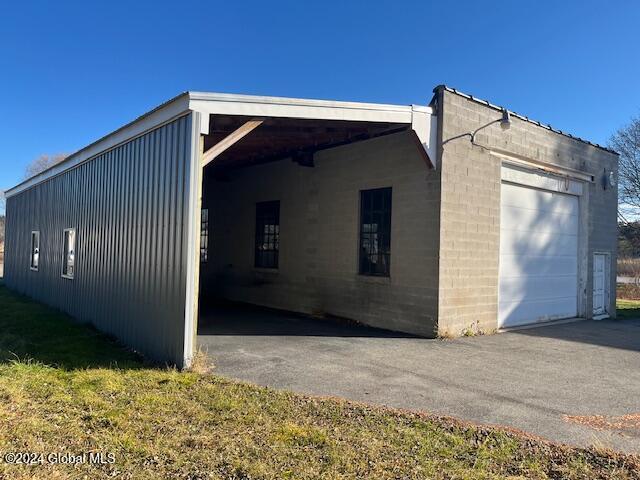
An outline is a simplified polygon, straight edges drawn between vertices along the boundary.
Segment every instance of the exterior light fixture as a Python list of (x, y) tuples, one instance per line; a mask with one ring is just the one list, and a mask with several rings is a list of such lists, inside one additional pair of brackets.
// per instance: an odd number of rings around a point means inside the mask
[(502, 130), (505, 131), (509, 129), (511, 125), (511, 119), (510, 114), (507, 110), (503, 108), (501, 118), (491, 121), (486, 124), (481, 126), (471, 133), (466, 133), (454, 138), (458, 138), (464, 136), (469, 136), (472, 144), (476, 144), (475, 139), (476, 134), (480, 131), (494, 124), (499, 123)]
[(500, 121), (500, 125), (502, 129), (503, 130), (507, 130), (510, 128), (511, 124), (511, 119), (509, 111), (503, 108), (502, 113), (502, 117)]
[(617, 183), (617, 180), (614, 172), (612, 171), (608, 171), (604, 168), (602, 179), (602, 185), (604, 190), (605, 190), (610, 187), (615, 187)]
[(491, 121), (479, 127), (472, 132), (466, 132), (455, 136), (448, 139), (443, 142), (443, 146), (444, 145), (453, 140), (460, 139), (460, 138), (469, 137), (472, 145), (483, 146), (476, 143), (476, 134), (482, 130), (492, 125), (499, 123), (502, 130), (505, 131), (510, 129), (511, 125), (511, 116), (508, 110), (502, 107), (501, 112), (502, 114), (500, 118)]

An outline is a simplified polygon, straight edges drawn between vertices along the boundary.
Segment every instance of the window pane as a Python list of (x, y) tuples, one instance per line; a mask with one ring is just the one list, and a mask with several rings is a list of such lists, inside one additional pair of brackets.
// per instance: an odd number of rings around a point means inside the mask
[(200, 244), (200, 260), (202, 264), (208, 261), (209, 239), (209, 214), (208, 209), (201, 209), (201, 221)]
[(256, 204), (256, 220), (255, 257), (255, 266), (262, 268), (278, 268), (279, 234), (279, 201), (272, 202), (263, 202)]
[(379, 192), (376, 192), (372, 195), (373, 199), (373, 204), (372, 208), (374, 211), (381, 210), (382, 210), (383, 195)]
[(37, 270), (39, 265), (39, 232), (32, 232), (31, 241), (31, 257), (30, 266), (32, 269)]
[(75, 252), (76, 235), (75, 230), (72, 229), (64, 231), (64, 247), (63, 270), (63, 275), (69, 277), (73, 277), (75, 272), (75, 260), (76, 250)]
[(381, 275), (388, 276), (390, 272), (390, 236), (391, 214), (391, 188), (378, 189), (361, 191), (360, 234), (360, 273), (368, 275)]
[(64, 254), (63, 263), (63, 274), (67, 276), (68, 266), (68, 254), (67, 254), (69, 247), (69, 239), (68, 232), (64, 231), (64, 243), (63, 250)]
[(74, 232), (73, 230), (69, 232), (69, 250), (68, 255), (69, 261), (68, 261), (70, 269), (71, 275), (73, 275), (73, 271), (75, 264), (75, 230)]

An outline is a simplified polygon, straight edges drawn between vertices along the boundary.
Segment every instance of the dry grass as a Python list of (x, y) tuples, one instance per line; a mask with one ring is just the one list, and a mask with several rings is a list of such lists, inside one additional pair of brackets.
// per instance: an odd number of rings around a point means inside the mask
[(115, 454), (115, 463), (71, 465), (67, 464), (15, 465), (0, 462), (0, 479), (97, 479), (104, 478), (143, 479), (158, 478), (203, 479), (213, 478), (244, 479), (323, 478), (332, 479), (495, 479), (499, 478), (640, 479), (640, 459), (610, 452), (563, 447), (507, 430), (480, 427), (445, 418), (330, 399), (312, 398), (231, 381), (209, 374), (153, 368), (91, 329), (72, 324), (67, 317), (12, 294), (0, 287), (0, 452), (72, 453), (95, 452)]
[(190, 366), (189, 371), (200, 374), (208, 374), (213, 372), (215, 368), (214, 367), (213, 362), (207, 351), (199, 347), (198, 348), (193, 358)]
[(573, 416), (565, 415), (565, 420), (569, 422), (587, 426), (596, 430), (632, 431), (640, 434), (640, 413), (632, 414), (618, 416), (606, 416), (602, 415), (580, 416)]
[(618, 284), (617, 287), (617, 291), (616, 293), (617, 299), (632, 300), (640, 300), (640, 285), (630, 284)]
[(640, 258), (618, 258), (617, 263), (617, 274), (621, 276), (640, 277)]

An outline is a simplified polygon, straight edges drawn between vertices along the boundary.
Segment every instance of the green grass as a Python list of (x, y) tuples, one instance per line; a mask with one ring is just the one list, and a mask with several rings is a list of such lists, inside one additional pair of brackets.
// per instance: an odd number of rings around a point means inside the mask
[(115, 464), (102, 464), (15, 466), (0, 461), (0, 478), (22, 479), (95, 478), (179, 478), (280, 479), (329, 478), (334, 479), (404, 478), (469, 479), (512, 478), (640, 478), (638, 458), (604, 451), (574, 449), (555, 445), (506, 430), (479, 427), (449, 419), (358, 404), (336, 399), (321, 399), (267, 389), (224, 379), (219, 376), (152, 367), (90, 328), (72, 323), (67, 317), (14, 294), (0, 285), (0, 452), (98, 452), (115, 454)]
[(617, 318), (623, 319), (626, 318), (640, 318), (640, 300), (635, 300), (617, 299), (616, 304)]

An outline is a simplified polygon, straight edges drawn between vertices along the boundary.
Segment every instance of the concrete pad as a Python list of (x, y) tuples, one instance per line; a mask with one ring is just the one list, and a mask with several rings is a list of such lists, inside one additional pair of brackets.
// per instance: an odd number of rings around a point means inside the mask
[(640, 454), (640, 429), (600, 430), (567, 421), (564, 416), (620, 416), (640, 413), (640, 320), (584, 321), (502, 333), (497, 335), (446, 340), (425, 339), (364, 327), (345, 325), (262, 309), (241, 307), (221, 309), (204, 314), (197, 343), (207, 350), (218, 374), (266, 386), (317, 395), (334, 395), (350, 399), (453, 416), (479, 423), (511, 426), (559, 442), (582, 446), (595, 445)]

